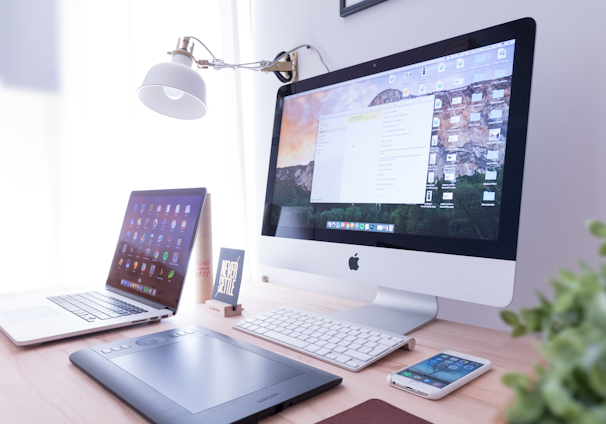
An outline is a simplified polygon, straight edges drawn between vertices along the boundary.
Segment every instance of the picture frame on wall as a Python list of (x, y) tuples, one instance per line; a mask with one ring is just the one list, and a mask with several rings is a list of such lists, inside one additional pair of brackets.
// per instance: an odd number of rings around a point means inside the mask
[(340, 16), (345, 17), (363, 10), (376, 5), (383, 2), (388, 0), (340, 0)]

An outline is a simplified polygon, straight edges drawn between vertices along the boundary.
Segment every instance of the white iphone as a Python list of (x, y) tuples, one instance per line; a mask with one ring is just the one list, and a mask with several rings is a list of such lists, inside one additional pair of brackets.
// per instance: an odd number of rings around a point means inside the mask
[(442, 398), (467, 383), (490, 370), (492, 366), (491, 361), (454, 351), (446, 350), (389, 375), (387, 379), (389, 384), (395, 387), (419, 396), (434, 400)]

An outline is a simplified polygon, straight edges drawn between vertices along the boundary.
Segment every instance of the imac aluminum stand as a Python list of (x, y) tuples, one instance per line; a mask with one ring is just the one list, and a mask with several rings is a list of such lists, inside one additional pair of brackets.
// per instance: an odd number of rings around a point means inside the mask
[(330, 316), (352, 322), (399, 334), (405, 335), (414, 331), (419, 328), (432, 322), (436, 319), (438, 307), (436, 296), (427, 295), (383, 287), (378, 287), (377, 295), (373, 302), (367, 305), (333, 313)]

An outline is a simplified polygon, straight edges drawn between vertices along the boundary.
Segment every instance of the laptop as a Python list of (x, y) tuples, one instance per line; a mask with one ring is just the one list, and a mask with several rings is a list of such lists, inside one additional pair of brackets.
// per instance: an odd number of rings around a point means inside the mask
[(168, 318), (176, 314), (206, 195), (206, 188), (168, 190), (136, 191), (131, 193), (105, 286), (97, 290), (79, 290), (58, 293), (48, 296), (31, 296), (0, 300), (0, 329), (18, 346), (35, 344), (115, 328)]

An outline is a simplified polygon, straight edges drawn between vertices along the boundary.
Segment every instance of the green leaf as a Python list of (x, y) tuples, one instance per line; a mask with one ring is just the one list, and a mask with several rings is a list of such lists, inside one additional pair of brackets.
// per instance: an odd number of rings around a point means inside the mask
[(536, 423), (544, 413), (545, 409), (543, 401), (537, 392), (528, 392), (518, 389), (516, 389), (515, 403), (507, 410), (506, 415), (507, 420), (509, 423), (524, 424)]
[(587, 221), (587, 223), (590, 233), (597, 237), (604, 238), (606, 238), (606, 225), (603, 223), (599, 221), (593, 220)]
[(563, 269), (559, 269), (558, 272), (563, 282), (567, 283), (574, 282), (576, 281), (576, 277), (574, 274), (567, 270)]
[(511, 334), (512, 337), (519, 337), (524, 335), (527, 334), (527, 329), (525, 325), (520, 324), (515, 326)]
[(569, 392), (562, 386), (561, 382), (554, 378), (550, 378), (542, 385), (541, 390), (542, 398), (550, 410), (555, 415), (566, 420), (572, 420), (574, 417), (579, 415), (582, 410), (581, 405), (574, 400)]
[(501, 381), (508, 387), (514, 389), (521, 388), (519, 389), (529, 390), (531, 386), (531, 380), (527, 375), (514, 373), (510, 373), (503, 375)]
[(555, 300), (554, 309), (555, 313), (562, 313), (570, 310), (575, 302), (576, 296), (575, 292), (568, 291), (568, 292), (563, 293)]
[(605, 243), (603, 244), (602, 244), (599, 250), (599, 254), (602, 256), (606, 256), (606, 243)]
[(502, 310), (500, 314), (502, 320), (506, 323), (511, 326), (516, 326), (520, 324), (518, 316), (513, 312), (508, 310)]
[(536, 309), (521, 309), (520, 314), (521, 317), (525, 322), (529, 332), (540, 332), (542, 328), (541, 327), (541, 319), (542, 315), (540, 310), (535, 308)]

